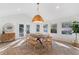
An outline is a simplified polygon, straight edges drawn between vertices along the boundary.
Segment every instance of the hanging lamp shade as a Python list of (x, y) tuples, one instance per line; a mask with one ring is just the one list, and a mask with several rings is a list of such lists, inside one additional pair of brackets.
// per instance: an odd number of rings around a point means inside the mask
[(43, 18), (39, 15), (38, 15), (34, 16), (34, 18), (32, 20), (32, 22), (44, 22)]
[(44, 22), (43, 18), (39, 15), (39, 3), (37, 3), (37, 12), (38, 14), (33, 17), (32, 22)]

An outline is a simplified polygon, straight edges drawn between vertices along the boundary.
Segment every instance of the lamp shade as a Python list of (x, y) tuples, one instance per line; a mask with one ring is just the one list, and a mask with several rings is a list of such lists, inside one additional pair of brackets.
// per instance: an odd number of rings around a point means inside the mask
[(39, 15), (38, 15), (34, 16), (34, 18), (32, 20), (32, 22), (44, 22), (43, 18)]

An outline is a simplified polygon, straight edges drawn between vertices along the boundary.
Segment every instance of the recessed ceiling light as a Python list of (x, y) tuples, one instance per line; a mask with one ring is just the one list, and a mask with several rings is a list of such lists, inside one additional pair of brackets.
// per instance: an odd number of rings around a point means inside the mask
[(17, 11), (20, 12), (21, 10), (21, 8), (17, 8)]
[(61, 6), (56, 6), (56, 9), (59, 9), (60, 7)]

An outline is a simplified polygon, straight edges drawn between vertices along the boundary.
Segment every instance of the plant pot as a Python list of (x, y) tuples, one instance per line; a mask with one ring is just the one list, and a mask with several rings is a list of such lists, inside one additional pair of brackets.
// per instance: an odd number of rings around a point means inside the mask
[(72, 44), (72, 45), (79, 48), (79, 43), (75, 42)]

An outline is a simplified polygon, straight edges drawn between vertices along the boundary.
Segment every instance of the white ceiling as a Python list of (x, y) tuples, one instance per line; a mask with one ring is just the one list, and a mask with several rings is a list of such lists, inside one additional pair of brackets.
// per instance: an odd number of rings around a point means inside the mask
[[(40, 3), (40, 14), (44, 19), (48, 19), (49, 20), (61, 18), (65, 17), (74, 16), (72, 17), (76, 16), (79, 16), (79, 4), (77, 3)], [(8, 16), (12, 15), (21, 14), (29, 15), (28, 16), (31, 20), (32, 18), (36, 13), (36, 4), (34, 3), (0, 3), (0, 17)]]

